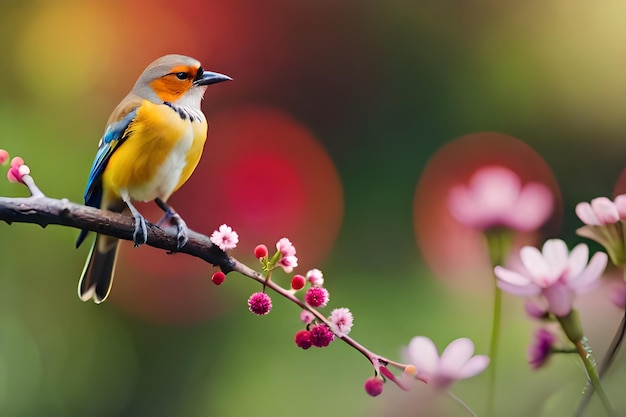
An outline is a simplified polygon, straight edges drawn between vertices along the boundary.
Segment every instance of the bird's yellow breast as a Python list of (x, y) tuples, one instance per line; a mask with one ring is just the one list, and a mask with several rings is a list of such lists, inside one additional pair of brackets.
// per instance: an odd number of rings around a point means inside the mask
[(165, 200), (189, 178), (199, 161), (207, 133), (207, 123), (200, 110), (195, 110), (194, 117), (184, 117), (176, 110), (166, 104), (157, 104), (144, 100), (138, 110), (136, 118), (129, 125), (127, 138), (112, 154), (103, 175), (103, 188), (109, 197), (129, 197), (134, 200), (147, 201), (158, 198)]

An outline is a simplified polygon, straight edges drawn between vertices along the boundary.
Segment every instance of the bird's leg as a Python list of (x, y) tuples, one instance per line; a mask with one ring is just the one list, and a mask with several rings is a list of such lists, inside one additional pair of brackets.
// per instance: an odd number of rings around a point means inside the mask
[(185, 222), (178, 213), (175, 212), (174, 209), (167, 204), (162, 200), (160, 198), (156, 198), (154, 201), (165, 213), (163, 217), (157, 224), (159, 226), (165, 222), (168, 221), (175, 225), (177, 230), (177, 249), (181, 249), (188, 241), (188, 228)]
[(125, 202), (132, 214), (134, 218), (134, 227), (135, 229), (133, 235), (134, 246), (136, 247), (147, 242), (147, 229), (146, 222), (143, 216), (139, 212), (132, 204), (129, 199), (126, 199)]

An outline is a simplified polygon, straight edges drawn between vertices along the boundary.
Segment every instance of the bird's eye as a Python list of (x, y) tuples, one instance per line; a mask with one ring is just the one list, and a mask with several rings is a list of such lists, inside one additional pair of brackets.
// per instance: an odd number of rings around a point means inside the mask
[(188, 74), (185, 72), (179, 72), (175, 74), (178, 79), (181, 80), (186, 80), (188, 78)]

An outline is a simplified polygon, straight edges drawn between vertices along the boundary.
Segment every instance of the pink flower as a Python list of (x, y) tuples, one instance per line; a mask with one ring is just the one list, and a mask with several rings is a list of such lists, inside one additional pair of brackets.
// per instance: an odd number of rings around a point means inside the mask
[(310, 332), (310, 341), (313, 346), (320, 347), (325, 347), (329, 345), (334, 339), (334, 335), (332, 331), (324, 324), (319, 324), (311, 327)]
[(294, 268), (298, 266), (298, 258), (295, 256), (296, 252), (295, 248), (288, 238), (284, 237), (279, 240), (276, 245), (277, 250), (281, 253), (281, 257), (278, 263), (284, 270), (287, 273), (291, 273)]
[(333, 310), (332, 311), (330, 316), (331, 326), (331, 330), (339, 337), (345, 336), (349, 334), (353, 325), (353, 316), (348, 308), (338, 308)]
[(11, 162), (11, 165), (7, 173), (7, 177), (10, 182), (24, 183), (23, 177), (30, 174), (30, 170), (28, 166), (24, 164), (23, 158), (19, 157), (14, 157)]
[(0, 165), (3, 165), (9, 158), (9, 154), (6, 150), (2, 149), (0, 149)]
[(571, 311), (575, 294), (593, 289), (605, 268), (608, 260), (606, 253), (596, 252), (588, 264), (588, 247), (584, 244), (578, 244), (569, 254), (565, 242), (559, 239), (546, 240), (541, 253), (537, 248), (527, 246), (522, 248), (520, 252), (521, 261), (526, 271), (522, 273), (507, 269), (500, 266), (495, 267), (494, 271), (498, 279), (497, 285), (503, 290), (515, 295), (527, 296), (542, 295), (548, 303), (548, 311), (560, 317), (567, 316)]
[(533, 369), (537, 369), (545, 365), (552, 352), (552, 347), (554, 343), (555, 339), (554, 335), (549, 331), (543, 328), (541, 328), (535, 332), (533, 342), (529, 345), (527, 353), (528, 361), (530, 365)]
[(291, 256), (284, 257), (279, 260), (279, 264), (287, 274), (292, 272), (294, 268), (298, 266), (298, 259), (296, 256), (290, 255)]
[(237, 245), (239, 240), (238, 235), (233, 229), (225, 224), (222, 224), (218, 230), (214, 231), (210, 237), (211, 242), (217, 246), (223, 251), (234, 249)]
[(414, 377), (431, 384), (438, 388), (444, 389), (450, 386), (453, 382), (474, 376), (486, 369), (489, 364), (489, 358), (484, 355), (473, 356), (474, 350), (474, 344), (470, 339), (464, 338), (456, 339), (447, 346), (440, 357), (434, 344), (428, 337), (418, 336), (412, 339), (405, 351), (407, 362), (415, 366), (416, 373)]
[(324, 282), (323, 273), (318, 269), (311, 269), (306, 273), (306, 277), (311, 284), (311, 285), (320, 287), (323, 286)]
[(265, 315), (269, 313), (272, 308), (272, 304), (271, 299), (266, 293), (260, 292), (256, 292), (249, 297), (248, 302), (248, 306), (250, 311), (256, 315)]
[(625, 223), (626, 217), (626, 195), (618, 195), (613, 202), (605, 197), (594, 198), (590, 203), (584, 202), (578, 203), (576, 207), (576, 213), (580, 219), (585, 225), (577, 230), (578, 235), (594, 240), (604, 246), (608, 253), (612, 262), (616, 265), (622, 265), (626, 260), (626, 247), (625, 243), (626, 237)]
[(295, 248), (288, 238), (284, 237), (279, 240), (276, 245), (277, 251), (281, 252), (281, 256), (284, 257), (292, 256), (296, 254), (296, 250)]
[(485, 230), (494, 227), (505, 227), (520, 231), (531, 231), (540, 227), (551, 215), (553, 208), (553, 196), (548, 187), (540, 183), (532, 182), (522, 186), (521, 181), (517, 174), (507, 168), (500, 166), (488, 166), (480, 169), (471, 177), (469, 186), (457, 186), (452, 188), (448, 196), (448, 206), (454, 218), (464, 225), (481, 230)]
[(305, 300), (310, 306), (315, 307), (322, 307), (326, 306), (329, 300), (329, 295), (328, 291), (324, 288), (320, 287), (312, 287), (307, 290), (305, 296)]
[(310, 311), (303, 309), (300, 314), (300, 319), (303, 323), (308, 325), (314, 321), (315, 317)]

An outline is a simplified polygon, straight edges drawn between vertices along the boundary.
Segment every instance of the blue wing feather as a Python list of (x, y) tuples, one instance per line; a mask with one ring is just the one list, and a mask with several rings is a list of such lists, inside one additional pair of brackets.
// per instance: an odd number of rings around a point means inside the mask
[[(136, 116), (138, 108), (135, 108), (120, 120), (108, 126), (103, 136), (91, 169), (84, 196), (85, 205), (100, 208), (103, 194), (102, 183), (102, 174), (113, 152), (125, 141), (128, 136), (128, 128)], [(76, 247), (79, 247), (86, 237), (89, 232), (85, 230), (82, 230), (76, 242)]]
[(111, 156), (117, 147), (123, 143), (127, 136), (128, 127), (135, 118), (137, 113), (137, 108), (135, 108), (119, 121), (110, 125), (106, 130), (103, 136), (91, 169), (84, 196), (85, 204), (92, 207), (100, 207), (102, 196), (101, 176)]

